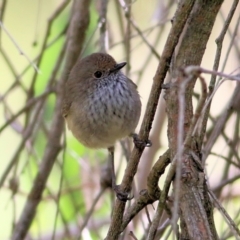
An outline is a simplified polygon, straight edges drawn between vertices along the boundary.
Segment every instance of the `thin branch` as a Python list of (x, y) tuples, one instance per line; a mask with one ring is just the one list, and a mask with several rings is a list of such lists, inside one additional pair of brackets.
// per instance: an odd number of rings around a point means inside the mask
[[(54, 91), (51, 89), (47, 89), (43, 94), (37, 97), (30, 99), (23, 108), (16, 113), (16, 114), (6, 121), (4, 125), (1, 127), (0, 128), (0, 133), (8, 126), (18, 117), (25, 112), (26, 112), (26, 110), (31, 108), (32, 107), (37, 103), (40, 101), (38, 100), (44, 99), (50, 94)], [(1, 183), (0, 185), (1, 187)]]
[(154, 165), (149, 174), (148, 179), (147, 186), (147, 190), (142, 190), (137, 198), (136, 198), (134, 203), (129, 207), (124, 215), (122, 224), (121, 228), (121, 232), (124, 231), (130, 221), (145, 207), (149, 204), (151, 204), (155, 201), (159, 199), (161, 192), (158, 186), (158, 181), (165, 171), (166, 167), (169, 165), (170, 161), (170, 153), (171, 152), (167, 151), (161, 156), (160, 156), (156, 163)]
[(108, 47), (108, 39), (107, 22), (107, 8), (108, 0), (101, 0), (100, 3), (99, 23), (100, 35), (100, 52), (105, 52), (106, 54), (106, 50), (110, 47)]
[(101, 189), (93, 201), (93, 202), (90, 209), (85, 215), (83, 222), (81, 225), (81, 227), (79, 231), (79, 232), (78, 236), (79, 235), (78, 239), (80, 240), (81, 238), (81, 236), (82, 232), (87, 225), (88, 222), (93, 213), (94, 209), (95, 209), (96, 205), (100, 199), (103, 195), (104, 191), (105, 193), (106, 188), (101, 188)]
[[(1, 6), (0, 18), (0, 22), (3, 22), (5, 12), (7, 4), (7, 0), (3, 0)], [(1, 31), (1, 27), (0, 30), (0, 50), (1, 48), (1, 41), (2, 37), (1, 36), (2, 32)]]
[(24, 52), (18, 44), (14, 38), (6, 28), (2, 22), (1, 20), (0, 22), (0, 26), (1, 28), (6, 34), (15, 46), (16, 47), (20, 54), (21, 55), (23, 55), (34, 69), (35, 69), (36, 73), (39, 73), (40, 72), (36, 64), (29, 58), (27, 54), (24, 53)]
[(238, 240), (240, 239), (240, 231), (238, 227), (234, 222), (226, 211), (222, 206), (220, 202), (215, 196), (212, 191), (209, 190), (209, 193), (213, 201), (215, 206), (217, 207), (220, 212), (224, 217), (226, 220), (226, 222), (234, 234), (235, 238)]

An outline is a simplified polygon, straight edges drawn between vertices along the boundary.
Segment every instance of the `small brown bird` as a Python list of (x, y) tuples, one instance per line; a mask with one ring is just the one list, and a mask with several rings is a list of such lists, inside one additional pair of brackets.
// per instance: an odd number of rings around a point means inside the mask
[(116, 141), (128, 136), (136, 137), (134, 131), (138, 123), (141, 111), (141, 101), (135, 84), (120, 71), (126, 64), (126, 62), (118, 63), (109, 55), (104, 53), (94, 53), (78, 61), (71, 71), (65, 87), (65, 92), (63, 100), (62, 113), (70, 130), (80, 143), (89, 148), (108, 148), (112, 164), (112, 182), (113, 188), (117, 193), (118, 198), (123, 200), (127, 196), (119, 192), (115, 182), (114, 166), (113, 157), (114, 145)]

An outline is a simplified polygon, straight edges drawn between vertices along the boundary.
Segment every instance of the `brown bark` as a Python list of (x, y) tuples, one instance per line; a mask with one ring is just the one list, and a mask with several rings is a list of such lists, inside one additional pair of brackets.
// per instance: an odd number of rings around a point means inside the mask
[[(184, 34), (176, 58), (174, 69), (176, 79), (171, 81), (173, 85), (170, 84), (170, 88), (166, 92), (166, 105), (168, 117), (168, 137), (172, 160), (178, 152), (178, 144), (177, 140), (179, 135), (178, 123), (179, 119), (179, 99), (178, 95), (179, 87), (183, 81), (186, 81), (185, 77), (180, 74), (179, 69), (189, 65), (200, 65), (216, 17), (223, 1), (222, 0), (208, 1), (202, 1), (200, 0), (196, 2), (186, 25)], [(212, 206), (207, 191), (204, 174), (195, 163), (192, 156), (192, 151), (200, 160), (200, 155), (201, 146), (199, 145), (197, 136), (193, 136), (191, 144), (186, 146), (179, 160), (182, 164), (181, 171), (183, 175), (181, 175), (180, 189), (174, 189), (175, 192), (179, 192), (179, 202), (181, 226), (181, 230), (180, 239), (218, 239), (214, 223), (212, 212)], [(193, 116), (192, 97), (193, 89), (197, 78), (194, 76), (186, 87), (184, 97), (185, 106), (184, 110), (183, 131), (184, 139), (188, 133)]]

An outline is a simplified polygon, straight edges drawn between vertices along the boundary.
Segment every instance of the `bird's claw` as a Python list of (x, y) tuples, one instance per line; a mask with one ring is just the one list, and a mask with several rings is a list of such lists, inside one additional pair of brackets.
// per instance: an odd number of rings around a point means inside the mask
[(128, 193), (126, 192), (124, 192), (120, 190), (120, 186), (118, 185), (117, 185), (113, 186), (113, 188), (114, 192), (115, 190), (116, 196), (118, 199), (119, 200), (123, 202), (125, 202), (129, 200), (131, 200), (135, 197), (133, 196), (128, 197)]
[(136, 147), (139, 148), (150, 147), (152, 146), (152, 142), (148, 139), (147, 141), (144, 141), (138, 138), (140, 137), (135, 133), (133, 134), (131, 134), (131, 136), (133, 139), (133, 141)]

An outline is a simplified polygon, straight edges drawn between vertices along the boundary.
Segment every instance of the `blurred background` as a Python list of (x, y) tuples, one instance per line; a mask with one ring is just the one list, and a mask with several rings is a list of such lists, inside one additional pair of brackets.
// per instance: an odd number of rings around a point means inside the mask
[[(0, 239), (9, 239), (14, 225), (19, 218), (44, 154), (51, 125), (56, 98), (54, 86), (59, 79), (64, 63), (61, 54), (63, 50), (70, 18), (72, 1), (47, 0), (35, 1), (1, 0), (0, 5), (0, 123), (0, 156), (1, 160), (0, 175)], [(96, 205), (87, 226), (82, 231), (82, 239), (103, 239), (108, 228), (114, 196), (110, 190), (104, 191), (100, 185), (101, 174), (107, 161), (107, 150), (86, 150), (67, 129), (61, 143), (65, 147), (55, 162), (35, 218), (28, 235), (28, 239), (77, 239), (83, 222), (97, 197)], [(171, 21), (177, 6), (177, 1), (159, 0), (151, 0), (147, 2), (143, 0), (132, 1), (128, 6), (132, 21), (130, 30), (127, 30), (129, 21), (125, 17), (126, 9), (125, 1), (112, 0), (108, 2), (107, 15), (107, 34), (106, 49), (118, 62), (127, 61), (126, 74), (137, 84), (143, 105), (142, 116), (145, 110), (154, 75), (171, 25)], [(206, 162), (209, 184), (213, 189), (229, 179), (235, 179), (222, 187), (218, 195), (230, 215), (239, 223), (239, 179), (240, 175), (239, 124), (239, 111), (229, 115), (222, 131), (207, 156)], [(135, 194), (146, 187), (147, 176), (156, 159), (168, 148), (166, 119), (163, 96), (161, 96), (150, 137), (153, 146), (145, 150), (138, 168), (134, 190)], [(224, 39), (219, 70), (227, 74), (239, 74), (240, 56), (239, 5)], [(232, 81), (224, 81), (214, 95), (208, 126), (208, 134), (205, 139), (206, 143), (213, 130), (217, 120), (225, 112), (237, 83)], [(90, 22), (81, 57), (100, 50), (99, 40), (101, 23), (99, 15), (102, 1), (92, 1), (90, 9)], [(215, 40), (220, 34), (230, 8), (229, 1), (225, 1), (218, 16), (202, 62), (202, 67), (212, 70), (216, 49)], [(125, 156), (129, 156), (132, 140), (126, 140), (117, 144), (116, 168), (118, 169), (118, 181), (120, 181), (126, 165)], [(141, 236), (147, 221), (143, 214), (129, 225)], [(216, 210), (216, 227), (228, 240), (228, 227), (220, 215)], [(197, 82), (195, 89), (196, 97), (200, 92), (200, 86)], [(203, 75), (208, 85), (210, 75)], [(165, 180), (160, 179), (160, 188)], [(196, 106), (198, 98), (192, 103)], [(150, 205), (149, 212), (153, 210)]]

